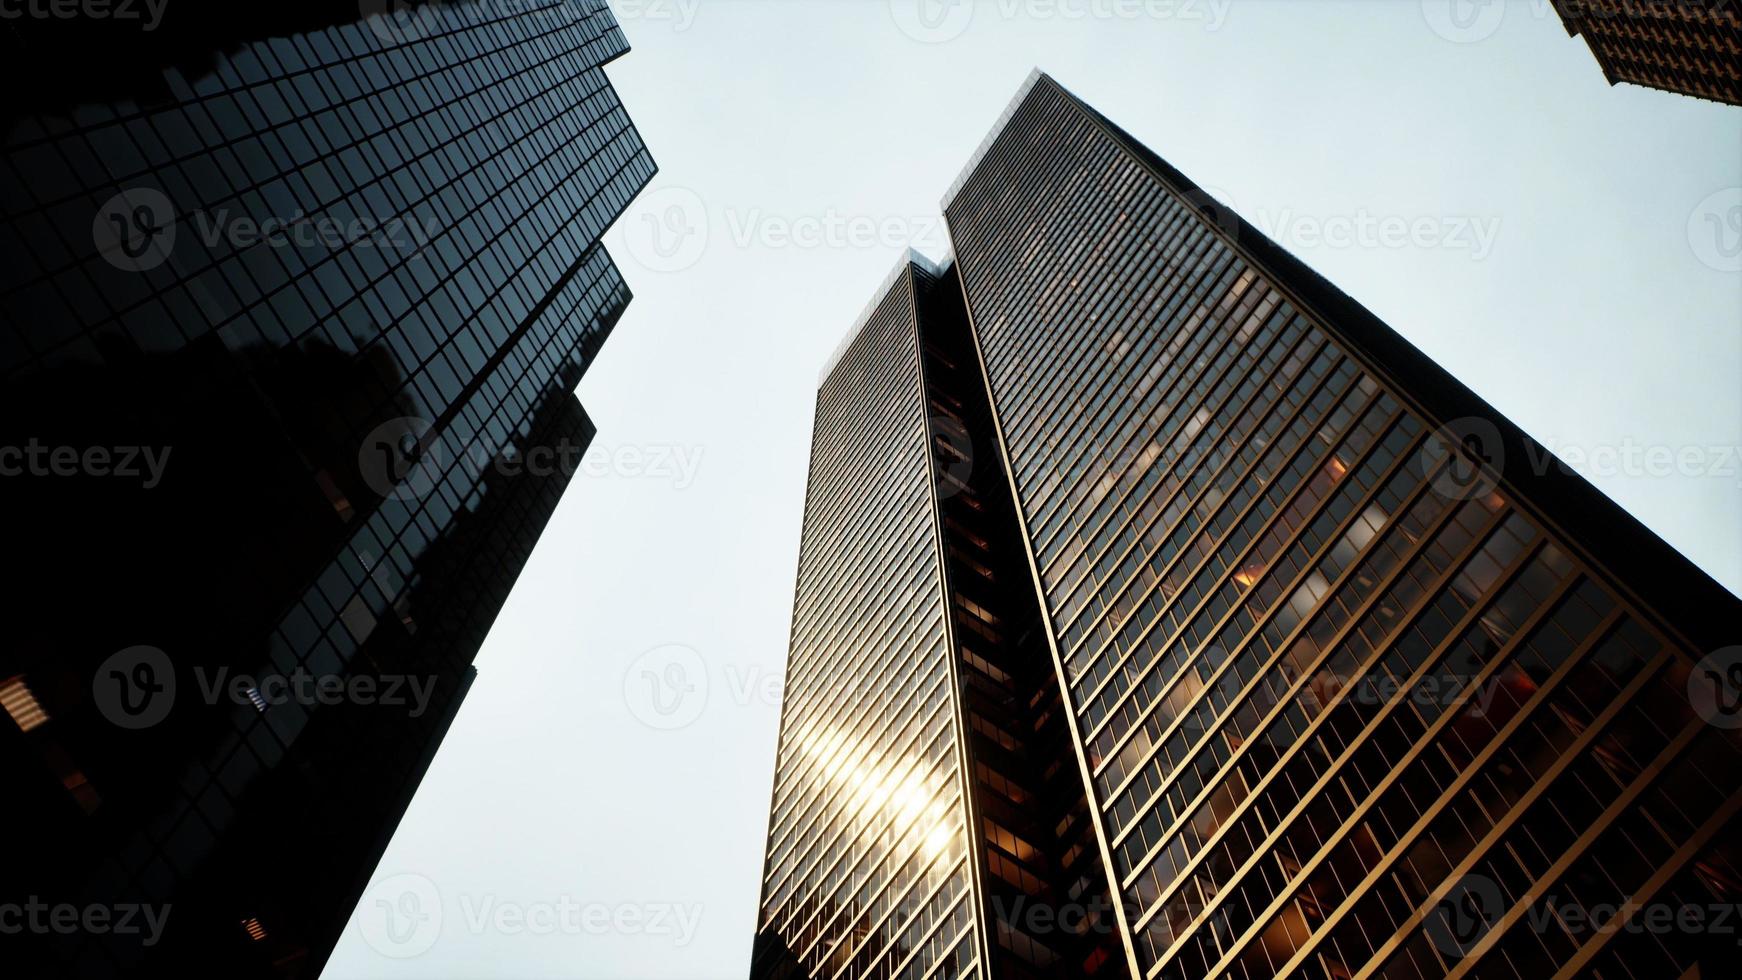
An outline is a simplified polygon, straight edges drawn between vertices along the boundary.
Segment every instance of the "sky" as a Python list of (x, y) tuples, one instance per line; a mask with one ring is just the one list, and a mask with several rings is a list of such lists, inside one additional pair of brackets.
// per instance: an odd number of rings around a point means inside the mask
[(578, 390), (600, 432), (477, 658), (478, 678), (324, 974), (328, 978), (743, 978), (754, 934), (817, 373), (908, 244), (938, 258), (948, 249), (938, 201), (1031, 69), (1039, 66), (1342, 287), (1735, 593), (1742, 582), (1742, 110), (1605, 81), (1583, 42), (1567, 36), (1546, 1), (1354, 0), (611, 0), (633, 48), (607, 72), (662, 170), (606, 239), (636, 298)]

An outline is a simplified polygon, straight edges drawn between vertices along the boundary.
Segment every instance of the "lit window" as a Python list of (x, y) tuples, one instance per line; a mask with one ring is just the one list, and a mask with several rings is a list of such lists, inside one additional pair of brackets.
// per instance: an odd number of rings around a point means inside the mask
[(48, 720), (48, 715), (20, 675), (0, 683), (0, 704), (23, 731), (30, 731), (40, 726)]
[(242, 920), (241, 924), (244, 930), (253, 941), (262, 941), (268, 936), (264, 927), (256, 917)]

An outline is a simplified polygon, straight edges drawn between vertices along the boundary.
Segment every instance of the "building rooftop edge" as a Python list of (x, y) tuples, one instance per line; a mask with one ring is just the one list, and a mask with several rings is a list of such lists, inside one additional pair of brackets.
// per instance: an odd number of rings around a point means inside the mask
[(945, 259), (940, 262), (931, 259), (910, 245), (882, 280), (853, 323), (824, 364), (817, 377), (817, 385), (819, 389), (825, 384), (844, 355), (901, 275), (911, 266), (917, 266), (932, 276), (939, 276), (953, 262), (953, 253), (947, 253)]
[[(821, 388), (838, 365), (844, 354), (899, 276), (910, 264), (918, 266), (933, 276), (939, 276), (954, 263), (954, 248), (950, 246), (942, 259), (935, 261), (910, 246), (886, 276), (851, 327), (823, 365), (817, 377), (817, 388)], [(1046, 75), (1038, 66), (1030, 72), (963, 167), (941, 201), (940, 211), (945, 210), (985, 156), (1028, 95)]]
[(941, 201), (940, 210), (947, 210), (949, 206), (1007, 126), (1017, 110), (1041, 79), (1048, 76), (1036, 66), (1030, 72), (959, 173), (955, 180), (946, 191)]

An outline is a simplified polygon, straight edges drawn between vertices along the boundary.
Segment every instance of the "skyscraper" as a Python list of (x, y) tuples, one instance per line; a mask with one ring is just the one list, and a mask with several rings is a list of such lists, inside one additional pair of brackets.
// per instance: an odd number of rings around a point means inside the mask
[[(770, 837), (756, 975), (919, 976), (932, 969), (954, 977), (995, 965), (994, 976), (1073, 976), (1121, 957), (1102, 870), (1007, 490), (999, 470), (974, 457), (991, 444), (991, 421), (955, 274), (911, 253), (899, 264), (828, 373), (819, 392)], [(1062, 912), (1078, 930), (1042, 940), (1021, 929), (1038, 907), (1044, 917)]]
[[(1117, 958), (1036, 957), (1041, 972), (1149, 977), (1701, 976), (1730, 954), (1720, 931), (1686, 926), (1742, 898), (1742, 791), (1733, 775), (1742, 749), (1742, 605), (1365, 310), (1049, 78), (1030, 77), (944, 201), (955, 260), (935, 281), (959, 283), (974, 357), (953, 373), (927, 373), (910, 340), (868, 365), (883, 320), (859, 328), (820, 391), (759, 937), (759, 961), (824, 976), (1011, 976), (1009, 956), (1111, 933)], [(964, 576), (944, 563), (942, 587), (922, 558), (958, 530), (925, 488), (973, 480), (944, 464), (962, 455), (1007, 481), (1012, 511), (975, 531), (994, 550), (1018, 541), (1079, 785), (1053, 787), (1047, 805), (1080, 793), (1095, 843), (1068, 871), (1107, 874), (1108, 917), (1001, 919), (985, 887), (990, 870), (1050, 846), (971, 817), (981, 761), (965, 632), (901, 633)], [(922, 470), (918, 448), (905, 449), (907, 483), (884, 486), (843, 471), (913, 443), (942, 386), (963, 403), (984, 402), (992, 434)], [(860, 691), (909, 670), (926, 677), (938, 736), (891, 750), (881, 704)], [(947, 892), (966, 896), (958, 922), (927, 904), (878, 924), (900, 879), (850, 870), (888, 855), (901, 867), (952, 867)], [(927, 751), (952, 764), (919, 798), (947, 801), (917, 818), (943, 865), (864, 815), (905, 815), (910, 786), (883, 773)], [(1046, 750), (1008, 759), (995, 776), (1019, 787), (1054, 770)], [(889, 969), (833, 952), (897, 944), (915, 966)], [(1017, 887), (1055, 912), (1060, 876)], [(899, 505), (917, 531), (899, 534), (884, 511)], [(890, 546), (915, 540), (918, 571)]]
[[(595, 431), (571, 392), (631, 298), (599, 237), (656, 169), (602, 69), (628, 47), (604, 0), (578, 2), (425, 4), (364, 18), (355, 4), (167, 6), (159, 27), (120, 37), (116, 23), (7, 22), (8, 49), (32, 53), (33, 89), (11, 102), (5, 134), (0, 286), (0, 482), (12, 515), (8, 639), (0, 648), (0, 766), (10, 853), (0, 884), (0, 941), (8, 975), (156, 976), (195, 966), (227, 976), (317, 976), (473, 679), (472, 659)], [(83, 70), (56, 63), (85, 44), (99, 55)]]
[(1569, 35), (1583, 38), (1610, 84), (1625, 82), (1734, 105), (1742, 105), (1742, 7), (1731, 0), (1553, 0), (1553, 5)]

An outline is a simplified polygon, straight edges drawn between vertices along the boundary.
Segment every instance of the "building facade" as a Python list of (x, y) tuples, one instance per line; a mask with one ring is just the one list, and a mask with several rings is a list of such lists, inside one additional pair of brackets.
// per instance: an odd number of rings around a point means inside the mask
[[(1735, 955), (1718, 930), (1666, 927), (1732, 909), (1742, 899), (1742, 606), (1372, 315), (1048, 77), (1036, 73), (986, 139), (943, 206), (975, 355), (961, 388), (985, 390), (992, 438), (969, 455), (1004, 479), (1119, 942), (1113, 961), (1053, 964), (1071, 975), (1202, 977), (1704, 977)], [(883, 493), (856, 485), (852, 496), (818, 481), (820, 446), (856, 443), (825, 423), (822, 405), (843, 397), (838, 367), (820, 395), (798, 609), (816, 562), (853, 590), (875, 551), (818, 558), (814, 512), (875, 524)], [(796, 711), (819, 693), (787, 695), (766, 886), (789, 886), (778, 863), (783, 799), (815, 790), (813, 776), (792, 766)], [(798, 613), (789, 685), (875, 682), (831, 645), (801, 646)], [(861, 973), (854, 964), (798, 960), (814, 976), (1005, 975), (984, 958)], [(915, 428), (920, 388), (857, 397), (828, 417), (864, 427), (901, 411)], [(761, 942), (788, 934), (787, 891), (765, 891)], [(991, 826), (966, 841), (971, 869), (1005, 860)], [(831, 854), (851, 863), (868, 838), (832, 820)], [(834, 716), (845, 745), (862, 736), (851, 718)], [(880, 656), (900, 659), (912, 648), (883, 638)], [(824, 922), (814, 944), (848, 942)]]
[(1583, 38), (1611, 85), (1626, 82), (1733, 105), (1742, 105), (1742, 6), (1732, 0), (1555, 0), (1553, 5), (1569, 35)]
[[(896, 268), (819, 389), (763, 904), (753, 975), (762, 976), (1071, 976), (1118, 965), (1119, 949), (1103, 872), (1015, 526), (1014, 508), (999, 469), (974, 457), (991, 445), (991, 421), (955, 273), (911, 254)], [(1060, 936), (1031, 924), (1061, 908), (1076, 927)]]
[[(473, 679), (472, 660), (595, 431), (571, 392), (631, 298), (599, 238), (656, 168), (602, 70), (628, 46), (603, 0), (579, 2), (430, 4), (363, 19), (356, 4), (167, 6), (158, 29), (118, 41), (107, 23), (89, 41), (117, 54), (59, 87), (52, 56), (37, 56), (38, 92), (13, 103), (6, 120), (0, 284), (0, 483), (14, 515), (8, 642), (0, 646), (0, 762), (13, 855), (0, 882), (0, 906), (23, 911), (1, 939), (9, 976), (158, 976), (194, 966), (235, 977), (317, 976)], [(65, 53), (83, 42), (66, 24), (7, 24), (10, 49)], [(31, 908), (106, 909), (114, 921), (62, 930)]]

